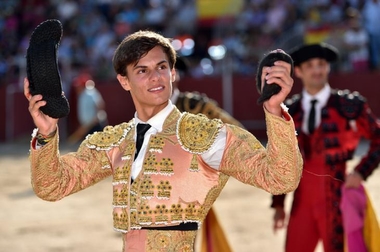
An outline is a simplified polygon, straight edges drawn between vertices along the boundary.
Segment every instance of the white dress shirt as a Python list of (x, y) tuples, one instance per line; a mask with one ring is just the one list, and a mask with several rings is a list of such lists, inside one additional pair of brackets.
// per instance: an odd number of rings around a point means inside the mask
[(304, 133), (309, 134), (308, 127), (308, 119), (311, 108), (311, 100), (317, 100), (315, 107), (316, 113), (315, 128), (316, 130), (319, 126), (321, 122), (321, 112), (322, 108), (326, 105), (331, 93), (331, 88), (329, 84), (326, 84), (318, 93), (312, 96), (304, 89), (302, 92), (302, 99), (301, 104), (304, 111), (305, 115), (303, 119), (302, 130)]

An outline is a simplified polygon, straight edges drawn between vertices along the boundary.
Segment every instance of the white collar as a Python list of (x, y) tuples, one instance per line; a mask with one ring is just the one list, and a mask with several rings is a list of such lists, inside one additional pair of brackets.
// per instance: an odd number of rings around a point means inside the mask
[(323, 107), (327, 102), (330, 96), (331, 92), (331, 88), (329, 84), (327, 82), (326, 84), (317, 94), (313, 95), (313, 96), (308, 93), (307, 92), (304, 88), (302, 92), (303, 98), (303, 103), (306, 104), (310, 104), (310, 101), (314, 99), (318, 100), (318, 105), (321, 107)]
[(167, 117), (172, 111), (174, 107), (174, 106), (170, 100), (169, 100), (167, 106), (146, 122), (145, 122), (141, 120), (137, 117), (137, 112), (135, 112), (134, 116), (134, 120), (136, 124), (141, 123), (147, 123), (151, 125), (157, 132), (161, 132), (163, 127), (164, 122)]

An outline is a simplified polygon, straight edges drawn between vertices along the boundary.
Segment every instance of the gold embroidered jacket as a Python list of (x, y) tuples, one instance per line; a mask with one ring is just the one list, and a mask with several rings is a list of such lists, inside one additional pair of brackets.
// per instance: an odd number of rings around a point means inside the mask
[[(86, 188), (109, 176), (113, 176), (113, 210), (114, 228), (125, 234), (124, 251), (129, 251), (133, 248), (140, 248), (135, 251), (192, 251), (196, 231), (166, 231), (141, 229), (147, 227), (173, 226), (189, 222), (201, 223), (230, 176), (243, 182), (263, 189), (272, 194), (282, 194), (295, 190), (300, 180), (302, 161), (297, 142), (293, 122), (285, 111), (284, 115), (288, 120), (266, 113), (268, 143), (266, 148), (248, 131), (232, 125), (224, 124), (218, 119), (210, 120), (203, 115), (196, 115), (188, 113), (181, 113), (175, 108), (165, 121), (161, 132), (151, 136), (141, 172), (132, 183), (131, 178), (131, 169), (135, 148), (134, 136), (135, 126), (133, 120), (113, 127), (109, 126), (102, 131), (88, 136), (76, 152), (60, 155), (58, 149), (58, 136), (39, 150), (31, 149), (31, 165), (32, 183), (35, 193), (44, 200), (55, 201)], [(219, 169), (213, 169), (206, 164), (201, 157), (212, 145), (223, 126), (227, 127), (226, 146)]]

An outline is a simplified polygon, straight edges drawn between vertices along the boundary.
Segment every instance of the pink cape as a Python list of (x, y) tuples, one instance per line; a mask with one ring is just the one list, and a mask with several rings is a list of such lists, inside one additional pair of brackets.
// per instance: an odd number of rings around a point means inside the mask
[(345, 234), (345, 252), (371, 252), (380, 251), (380, 229), (371, 202), (363, 185), (358, 188), (350, 188), (342, 187), (342, 197), (340, 207), (342, 213), (343, 223)]

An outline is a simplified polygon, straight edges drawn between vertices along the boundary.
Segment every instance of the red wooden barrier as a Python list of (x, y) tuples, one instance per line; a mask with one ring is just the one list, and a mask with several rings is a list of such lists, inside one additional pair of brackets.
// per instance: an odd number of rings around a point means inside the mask
[[(248, 77), (236, 76), (233, 79), (232, 103), (233, 109), (232, 113), (234, 117), (242, 122), (248, 130), (255, 134), (259, 138), (265, 138), (265, 129), (264, 116), (262, 107), (257, 105), (256, 101), (258, 97), (253, 76)], [(7, 95), (6, 88), (4, 85), (0, 87), (0, 142), (5, 141), (11, 141), (16, 138), (30, 134), (34, 126), (27, 109), (27, 102), (23, 95), (22, 90), (13, 93), (11, 99)], [(352, 91), (358, 91), (367, 98), (372, 109), (377, 116), (380, 116), (380, 74), (376, 73), (338, 73), (330, 75), (330, 83), (333, 88), (348, 89)], [(134, 111), (134, 107), (129, 93), (120, 87), (116, 80), (106, 83), (97, 83), (97, 87), (102, 94), (106, 103), (106, 109), (110, 125), (117, 124), (132, 118)], [(222, 81), (221, 77), (209, 77), (200, 79), (188, 78), (183, 79), (180, 85), (181, 91), (198, 91), (206, 94), (215, 100), (223, 107)], [(66, 134), (73, 132), (77, 126), (76, 114), (75, 110), (76, 104), (75, 100), (69, 95), (70, 103), (72, 110), (69, 116), (60, 122), (62, 136), (60, 138), (65, 139)], [(302, 87), (298, 79), (296, 79), (292, 93), (299, 92)]]

